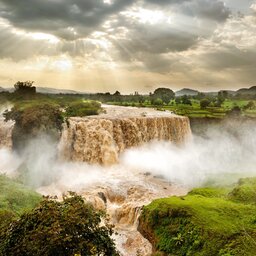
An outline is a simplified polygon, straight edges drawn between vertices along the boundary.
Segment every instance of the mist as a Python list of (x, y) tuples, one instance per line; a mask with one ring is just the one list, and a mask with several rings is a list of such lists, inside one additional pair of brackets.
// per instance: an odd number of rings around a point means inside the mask
[(178, 147), (167, 142), (154, 142), (136, 149), (128, 150), (122, 157), (122, 163), (127, 166), (149, 172), (156, 176), (160, 175), (171, 182), (181, 184), (191, 187), (206, 185), (211, 183), (222, 184), (237, 180), (237, 178), (256, 175), (256, 160), (255, 156), (256, 152), (256, 136), (255, 138), (256, 127), (251, 124), (243, 124), (239, 126), (235, 124), (228, 123), (223, 125), (215, 126), (208, 128), (203, 137), (201, 136), (193, 136), (192, 140), (182, 147)]
[(203, 136), (194, 136), (186, 145), (178, 146), (168, 142), (154, 142), (146, 144), (140, 147), (127, 150), (120, 156), (119, 164), (109, 167), (76, 162), (67, 162), (59, 161), (57, 155), (57, 143), (52, 141), (50, 137), (43, 135), (31, 141), (24, 150), (22, 155), (18, 155), (4, 148), (0, 149), (0, 172), (13, 176), (19, 176), (22, 172), (26, 183), (31, 186), (38, 188), (40, 187), (49, 188), (56, 193), (60, 193), (69, 190), (78, 191), (93, 185), (106, 184), (113, 187), (118, 187), (121, 182), (127, 180), (136, 184), (141, 183), (144, 175), (148, 173), (166, 180), (171, 183), (180, 185), (189, 188), (211, 184), (224, 184), (236, 181), (241, 177), (252, 176), (256, 174), (256, 137), (254, 136), (256, 129), (253, 124), (246, 124), (234, 127), (230, 124), (227, 126), (217, 126), (209, 128)]

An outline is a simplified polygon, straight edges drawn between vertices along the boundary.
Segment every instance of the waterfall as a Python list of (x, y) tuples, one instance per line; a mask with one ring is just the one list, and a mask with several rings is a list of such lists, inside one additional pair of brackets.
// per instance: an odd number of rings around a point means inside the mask
[(12, 148), (12, 133), (14, 126), (14, 122), (12, 121), (5, 122), (5, 118), (4, 118), (3, 114), (6, 110), (10, 110), (12, 106), (11, 104), (7, 103), (0, 105), (0, 148), (6, 148), (11, 150)]
[[(124, 167), (120, 166), (119, 160), (119, 155), (127, 149), (134, 147), (140, 146), (145, 143), (156, 140), (161, 141), (169, 141), (176, 144), (184, 144), (191, 136), (190, 124), (188, 118), (175, 115), (168, 111), (157, 111), (150, 109), (146, 109), (115, 107), (106, 107), (106, 113), (101, 115), (81, 118), (75, 117), (69, 118), (63, 129), (59, 145), (59, 155), (62, 160), (74, 162), (85, 162), (89, 164), (99, 164), (105, 166), (111, 166), (119, 163), (115, 168), (119, 169), (112, 172), (109, 178), (95, 183), (77, 192), (81, 194), (98, 209), (105, 210), (109, 216), (111, 223), (115, 225), (115, 229), (118, 233), (115, 237), (116, 245), (122, 256), (151, 255), (152, 251), (152, 245), (137, 231), (138, 221), (143, 205), (150, 203), (152, 200), (173, 195), (181, 195), (186, 193), (185, 189), (177, 188), (172, 184), (152, 176), (146, 176), (138, 170), (123, 170)], [(128, 178), (125, 176), (128, 172), (132, 177)], [(118, 178), (115, 180), (112, 185), (110, 180)], [(107, 167), (105, 173), (110, 172)]]
[[(60, 158), (73, 161), (84, 162), (92, 164), (98, 164), (109, 165), (117, 163), (119, 154), (123, 152), (126, 149), (142, 145), (144, 143), (154, 140), (158, 140), (169, 141), (177, 144), (181, 144), (185, 142), (191, 134), (189, 119), (186, 117), (177, 116), (169, 112), (162, 112), (158, 111), (150, 110), (150, 115), (141, 108), (139, 114), (135, 112), (129, 113), (129, 108), (128, 108), (125, 115), (114, 116), (109, 114), (83, 118), (70, 118), (64, 126), (59, 146)], [(156, 113), (154, 116), (152, 111)]]

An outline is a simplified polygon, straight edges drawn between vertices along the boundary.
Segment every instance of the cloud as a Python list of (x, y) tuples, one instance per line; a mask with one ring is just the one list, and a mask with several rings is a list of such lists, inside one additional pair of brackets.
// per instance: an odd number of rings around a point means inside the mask
[(38, 40), (34, 38), (34, 34), (19, 33), (15, 31), (9, 26), (5, 24), (0, 24), (0, 58), (5, 59), (22, 60), (35, 57), (33, 56), (44, 55), (51, 56), (57, 54), (56, 49), (54, 44), (49, 43), (49, 39), (44, 39)]
[(158, 5), (160, 6), (167, 5), (180, 4), (186, 1), (190, 1), (188, 0), (145, 0), (145, 3), (148, 3)]
[(222, 22), (224, 21), (230, 16), (231, 12), (224, 3), (223, 1), (215, 0), (193, 0), (195, 1), (191, 1), (184, 3), (184, 4), (181, 8), (182, 10), (185, 14), (205, 19), (219, 21), (217, 22)]
[[(210, 84), (213, 86), (238, 83), (250, 83), (256, 78), (253, 69), (255, 65), (256, 28), (255, 1), (245, 0), (245, 5), (239, 4), (239, 0), (181, 0), (142, 0), (138, 1), (124, 0), (114, 0), (110, 1), (96, 0), (0, 0), (0, 57), (6, 65), (11, 63), (20, 62), (15, 68), (21, 67), (19, 74), (26, 70), (36, 69), (37, 75), (32, 79), (41, 78), (47, 69), (47, 76), (54, 81), (60, 80), (60, 67), (63, 59), (68, 61), (76, 81), (71, 85), (88, 83), (93, 84), (112, 84), (116, 86), (122, 80), (122, 76), (126, 78), (130, 76), (134, 86), (130, 85), (131, 91), (136, 86), (144, 88), (161, 84), (180, 86), (193, 86), (202, 87)], [(7, 72), (2, 67), (0, 77), (6, 77)], [(76, 77), (85, 75), (90, 78), (84, 80)], [(230, 12), (239, 10), (243, 11), (243, 15)], [(47, 80), (43, 78), (42, 82), (46, 84)], [(13, 79), (21, 79), (12, 75)], [(54, 73), (58, 78), (54, 79)]]
[(1, 17), (9, 21), (13, 26), (30, 31), (39, 31), (52, 34), (61, 38), (68, 40), (73, 40), (78, 38), (85, 37), (95, 30), (111, 15), (119, 12), (133, 3), (131, 0), (115, 0), (112, 4), (104, 3), (104, 1), (98, 0), (43, 0), (45, 1), (37, 0), (0, 0), (0, 9)]

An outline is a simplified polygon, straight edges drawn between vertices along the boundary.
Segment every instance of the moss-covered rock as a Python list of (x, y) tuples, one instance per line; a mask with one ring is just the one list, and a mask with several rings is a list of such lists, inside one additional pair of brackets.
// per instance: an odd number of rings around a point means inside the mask
[(256, 247), (256, 206), (253, 193), (256, 179), (242, 179), (234, 188), (206, 188), (194, 189), (186, 197), (174, 197), (156, 200), (144, 208), (139, 223), (139, 231), (152, 243), (155, 253), (163, 253), (163, 255), (198, 255), (213, 256), (217, 255), (221, 256), (238, 255), (255, 255)]
[(229, 197), (231, 200), (243, 203), (249, 203), (256, 204), (256, 178), (243, 178), (245, 179), (240, 179), (236, 187), (229, 193)]

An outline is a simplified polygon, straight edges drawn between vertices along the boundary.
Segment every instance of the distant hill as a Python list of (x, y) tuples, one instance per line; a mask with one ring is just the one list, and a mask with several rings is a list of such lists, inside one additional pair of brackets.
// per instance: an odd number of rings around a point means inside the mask
[(82, 92), (74, 91), (76, 90), (60, 89), (53, 88), (43, 87), (36, 87), (36, 91), (39, 93), (48, 94), (82, 94)]
[(7, 91), (5, 88), (1, 87), (0, 88), (0, 92), (3, 92)]
[(199, 91), (187, 88), (184, 88), (180, 90), (175, 92), (175, 95), (179, 97), (180, 96), (186, 95), (190, 96), (194, 96), (198, 94), (199, 92)]
[(236, 94), (236, 91), (230, 90), (221, 90), (218, 92), (226, 92), (230, 95), (232, 95)]
[[(36, 87), (36, 92), (46, 94), (83, 94), (83, 93), (78, 91), (65, 89), (60, 89), (44, 87)], [(4, 90), (2, 91), (14, 92), (14, 88), (8, 88), (4, 89), (4, 88), (0, 87), (0, 91), (1, 93), (1, 88)]]
[(253, 86), (249, 88), (243, 88), (236, 91), (236, 94), (241, 94), (245, 95), (246, 94), (247, 95), (256, 94), (256, 86)]

